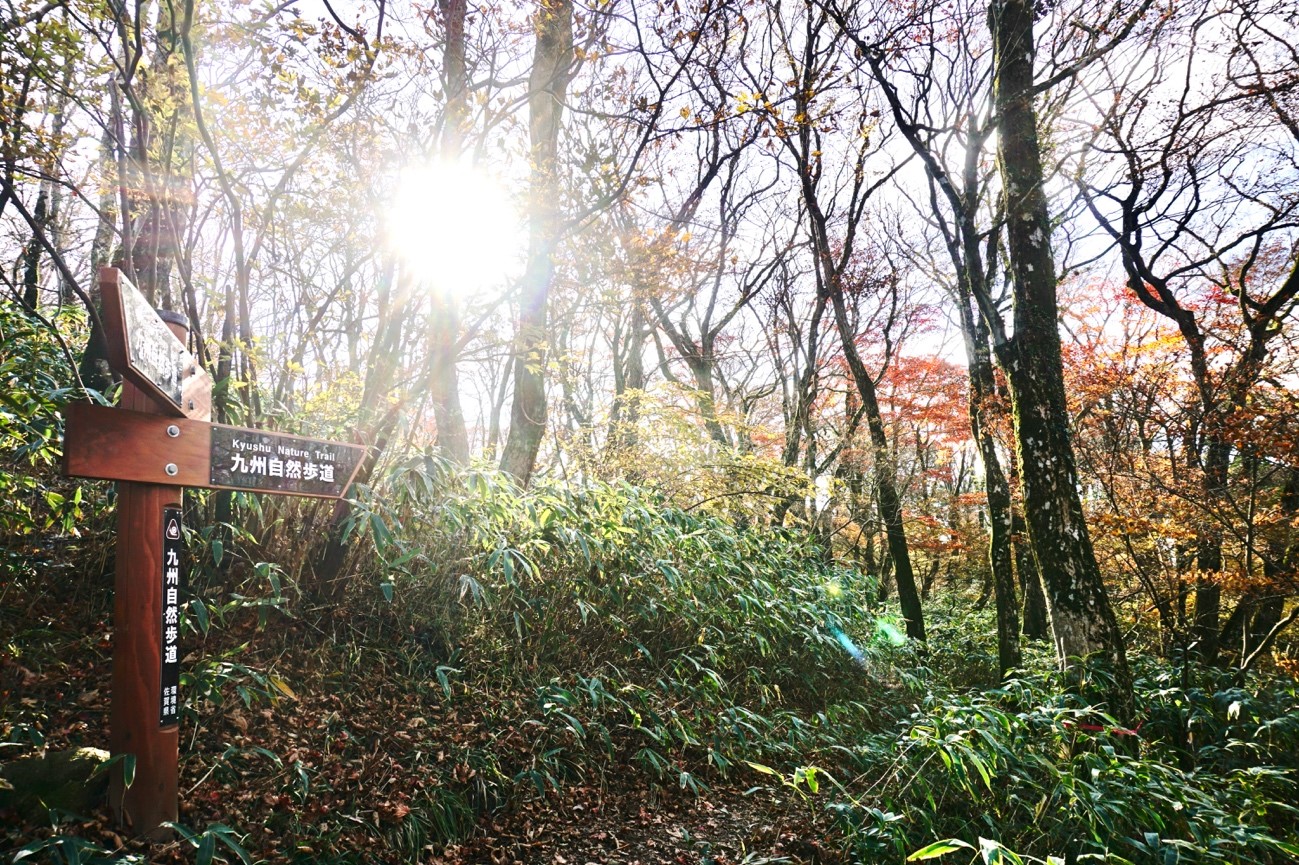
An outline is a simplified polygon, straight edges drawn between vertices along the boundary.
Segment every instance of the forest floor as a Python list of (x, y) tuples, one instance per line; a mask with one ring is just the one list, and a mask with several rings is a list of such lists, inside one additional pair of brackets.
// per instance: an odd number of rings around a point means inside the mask
[[(834, 844), (821, 840), (831, 832), (798, 796), (745, 767), (722, 776), (692, 768), (699, 790), (682, 790), (674, 771), (657, 780), (642, 767), (628, 762), (629, 748), (615, 743), (602, 766), (574, 762), (570, 777), (528, 775), (542, 745), (528, 720), (528, 688), (505, 685), (478, 691), (446, 690), (402, 647), (372, 645), (272, 613), (272, 624), (259, 628), (254, 620), (213, 631), (200, 647), (192, 635), (184, 667), (196, 671), (181, 724), (180, 824), (199, 834), (216, 823), (230, 826), (253, 862), (350, 862), (513, 863), (680, 865), (837, 862)], [(0, 691), (0, 741), (8, 742), (0, 762), (36, 753), (87, 746), (107, 749), (112, 635), (105, 598), (73, 603), (47, 595), (25, 606), (0, 593)], [(80, 837), (115, 855), (134, 855), (148, 862), (193, 862), (193, 843), (144, 844), (113, 826), (105, 803), (93, 812), (53, 826), (0, 811), (0, 861), (8, 862), (21, 846), (59, 835)]]
[(532, 801), (502, 818), (487, 821), (476, 836), (464, 844), (451, 847), (434, 861), (449, 863), (489, 862), (512, 863), (622, 863), (626, 865), (725, 863), (784, 861), (792, 863), (838, 861), (815, 839), (815, 826), (788, 809), (797, 805), (766, 796), (746, 795), (736, 789), (716, 788), (696, 798), (692, 795), (663, 796), (652, 792), (641, 782), (619, 791), (585, 792), (567, 796), (562, 804)]

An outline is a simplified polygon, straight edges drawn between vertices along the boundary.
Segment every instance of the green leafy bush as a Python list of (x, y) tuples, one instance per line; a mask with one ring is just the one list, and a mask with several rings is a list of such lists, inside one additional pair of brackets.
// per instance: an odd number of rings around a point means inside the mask
[[(59, 410), (69, 400), (98, 395), (80, 389), (57, 333), (12, 303), (0, 302), (0, 499), (6, 503), (0, 510), (0, 537), (12, 538), (50, 531), (74, 535), (83, 515), (83, 491), (79, 485), (60, 479), (58, 469), (62, 455), (62, 418)], [(77, 334), (82, 328), (81, 315), (67, 309), (59, 313), (54, 324), (62, 330)]]
[(740, 527), (715, 515), (686, 511), (632, 485), (597, 483), (574, 489), (547, 484), (525, 493), (493, 473), (455, 470), (427, 455), (399, 466), (361, 501), (351, 528), (371, 537), (381, 568), (371, 576), (380, 589), (370, 596), (430, 653), (430, 671), (446, 694), (467, 690), (481, 700), (504, 679), (535, 693), (527, 723), (533, 734), (532, 759), (512, 773), (516, 783), (543, 793), (618, 761), (638, 766), (655, 781), (697, 791), (745, 759), (792, 759), (833, 746), (876, 714), (885, 689), (862, 664), (877, 634), (873, 579), (830, 561), (805, 534), (778, 527)]
[[(1279, 761), (1293, 758), (1294, 689), (1270, 685), (1272, 697), (1261, 689), (1235, 697), (1258, 712), (1247, 725), (1231, 728), (1224, 710), (1211, 722), (1202, 718), (1196, 723), (1217, 728), (1217, 735), (1200, 747), (1191, 763), (1181, 766), (1179, 743), (1165, 738), (1169, 705), (1184, 705), (1189, 717), (1197, 717), (1206, 702), (1177, 697), (1171, 689), (1142, 691), (1144, 715), (1156, 721), (1128, 730), (1066, 690), (1053, 674), (1017, 679), (1000, 688), (962, 694), (936, 691), (890, 733), (872, 736), (855, 747), (858, 771), (875, 781), (870, 801), (903, 815), (913, 842), (934, 838), (995, 840), (1010, 849), (1041, 856), (1075, 857), (1076, 861), (1137, 862), (1287, 862), (1297, 855), (1292, 766)], [(1241, 762), (1219, 760), (1223, 747), (1251, 752), (1252, 760)], [(1225, 693), (1207, 704), (1222, 705)]]
[(566, 665), (576, 654), (590, 670), (670, 670), (676, 678), (760, 706), (783, 704), (820, 709), (838, 696), (861, 695), (862, 672), (837, 635), (865, 644), (874, 634), (876, 614), (865, 602), (876, 590), (872, 578), (831, 562), (807, 535), (779, 527), (738, 528), (728, 520), (671, 507), (637, 487), (598, 483), (574, 490), (549, 485), (523, 494), (500, 476), (479, 472), (455, 473), (434, 457), (425, 457), (398, 467), (353, 521), (371, 534), (384, 567), (378, 579), (386, 597), (398, 596), (412, 627), (448, 645), (462, 642), (466, 628), (475, 631), (474, 646), (509, 655), (519, 669), (538, 659)]
[(442, 692), (485, 702), (507, 681), (534, 694), (521, 710), (530, 736), (530, 757), (508, 772), (518, 789), (546, 795), (615, 766), (634, 765), (659, 783), (701, 793), (717, 778), (744, 772), (776, 790), (790, 787), (837, 819), (849, 857), (864, 862), (969, 854), (992, 861), (1239, 862), (1286, 862), (1299, 853), (1292, 824), (1297, 709), (1294, 686), (1259, 680), (1252, 687), (1199, 690), (1175, 686), (1184, 671), (1138, 657), (1143, 720), (1136, 730), (1123, 729), (1053, 673), (1050, 650), (1025, 652), (1029, 671), (997, 687), (992, 613), (953, 599), (934, 606), (930, 641), (925, 648), (892, 639), (871, 578), (835, 563), (803, 532), (745, 525), (682, 509), (634, 486), (597, 483), (574, 489), (545, 485), (526, 493), (492, 473), (455, 471), (434, 457), (423, 457), (399, 466), (366, 497), (352, 524), (371, 538), (379, 558), (377, 603), (429, 648)]

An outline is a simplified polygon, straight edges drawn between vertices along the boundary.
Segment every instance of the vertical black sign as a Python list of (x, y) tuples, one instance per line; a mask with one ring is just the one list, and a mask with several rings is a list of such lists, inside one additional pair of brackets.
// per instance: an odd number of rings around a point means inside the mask
[(162, 610), (160, 700), (160, 727), (178, 723), (180, 601), (179, 600), (181, 556), (182, 552), (181, 509), (168, 507), (163, 512)]

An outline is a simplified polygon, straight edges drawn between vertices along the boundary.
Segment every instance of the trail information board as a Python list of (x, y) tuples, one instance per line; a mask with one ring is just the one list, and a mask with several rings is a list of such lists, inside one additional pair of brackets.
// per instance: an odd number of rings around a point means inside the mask
[(211, 419), (211, 379), (200, 367), (197, 360), (152, 307), (142, 293), (116, 269), (104, 269), (100, 283), (105, 326), (109, 333), (108, 345), (111, 365), (134, 384), (153, 396), (168, 413), (203, 420)]

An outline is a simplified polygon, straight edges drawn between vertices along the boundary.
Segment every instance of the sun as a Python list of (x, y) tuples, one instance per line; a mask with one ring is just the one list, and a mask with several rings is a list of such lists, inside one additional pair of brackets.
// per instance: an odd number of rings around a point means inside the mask
[(396, 188), (384, 217), (385, 234), (390, 247), (407, 273), (420, 283), (449, 296), (467, 299), (495, 292), (520, 269), (526, 242), (517, 210), (505, 185), (479, 168), (460, 163), (434, 162), (405, 168), (398, 176)]

